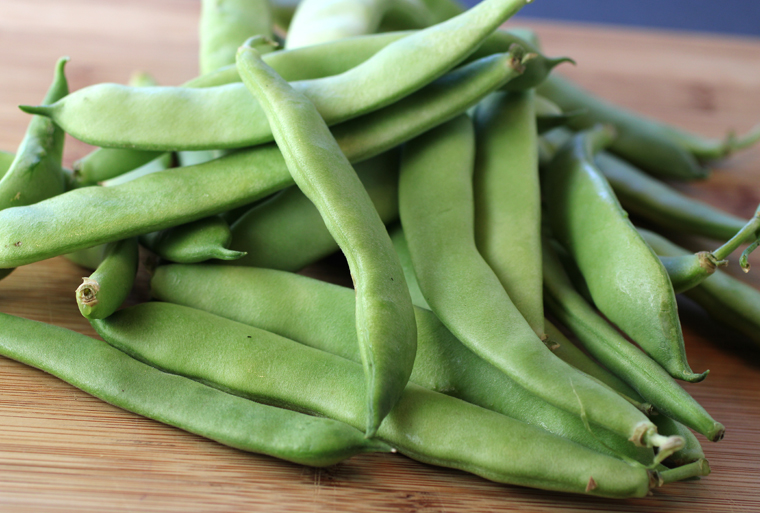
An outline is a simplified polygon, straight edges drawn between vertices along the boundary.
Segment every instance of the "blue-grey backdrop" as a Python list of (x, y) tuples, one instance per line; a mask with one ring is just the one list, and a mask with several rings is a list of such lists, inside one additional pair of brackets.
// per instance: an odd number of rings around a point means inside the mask
[[(528, 16), (538, 18), (620, 24), (641, 27), (651, 27), (694, 31), (726, 33), (740, 35), (760, 36), (760, 0), (536, 0), (531, 4), (525, 7), (518, 16)], [(469, 5), (474, 5), (478, 0), (462, 0)]]

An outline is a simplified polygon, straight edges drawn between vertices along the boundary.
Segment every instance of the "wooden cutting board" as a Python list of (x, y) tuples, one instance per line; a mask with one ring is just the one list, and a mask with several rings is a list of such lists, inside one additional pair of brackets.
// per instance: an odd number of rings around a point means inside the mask
[[(690, 361), (694, 370), (712, 369), (707, 381), (687, 388), (727, 429), (726, 439), (718, 444), (704, 443), (714, 473), (703, 480), (669, 485), (643, 500), (611, 501), (495, 484), (465, 473), (420, 464), (398, 455), (363, 455), (328, 469), (316, 470), (237, 451), (107, 405), (48, 375), (0, 357), (0, 511), (145, 511), (167, 512), (216, 511), (335, 511), (474, 512), (497, 511), (760, 511), (760, 353), (743, 350), (740, 336), (711, 324), (695, 306), (683, 302), (682, 310)], [(199, 2), (184, 0), (123, 0), (114, 3), (95, 0), (1, 0), (0, 17), (0, 149), (15, 150), (29, 120), (15, 105), (39, 102), (48, 86), (56, 58), (65, 54), (72, 58), (67, 70), (72, 89), (103, 81), (126, 82), (135, 69), (150, 71), (161, 84), (178, 84), (196, 75)], [(568, 25), (531, 24), (541, 36), (548, 55), (568, 54), (577, 60), (577, 68), (565, 64), (560, 71), (603, 96), (650, 115), (709, 136), (721, 137), (728, 127), (747, 131), (760, 117), (760, 41)], [(94, 336), (94, 332), (78, 313), (73, 292), (87, 272), (59, 257), (19, 269), (0, 283), (0, 311), (61, 325)], [(709, 181), (678, 187), (736, 214), (750, 216), (760, 199), (760, 150), (750, 150), (721, 165)], [(90, 150), (86, 145), (69, 139), (65, 158), (67, 166)], [(142, 272), (129, 303), (148, 300), (147, 276)], [(339, 261), (321, 268), (339, 281), (346, 278)], [(748, 280), (760, 287), (757, 273)]]

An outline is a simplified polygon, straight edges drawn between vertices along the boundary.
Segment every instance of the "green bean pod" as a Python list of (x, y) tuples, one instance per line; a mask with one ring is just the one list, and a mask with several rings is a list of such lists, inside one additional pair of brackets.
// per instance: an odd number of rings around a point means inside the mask
[[(152, 294), (158, 299), (199, 309), (239, 322), (269, 331), (317, 349), (360, 363), (361, 359), (357, 343), (354, 294), (352, 290), (295, 274), (268, 269), (198, 265), (191, 266), (167, 265), (158, 268), (151, 281)], [(654, 458), (653, 450), (634, 446), (626, 439), (597, 426), (587, 428), (580, 418), (553, 406), (526, 391), (507, 376), (462, 345), (441, 323), (432, 312), (415, 307), (418, 338), (417, 353), (410, 381), (429, 389), (455, 397), (549, 431), (599, 452), (613, 456), (624, 456), (649, 466)]]
[(658, 430), (662, 435), (679, 436), (685, 440), (684, 447), (674, 453), (662, 462), (669, 467), (678, 467), (706, 459), (704, 452), (698, 440), (691, 430), (682, 424), (662, 414), (651, 416), (652, 421), (658, 426)]
[[(108, 319), (91, 322), (99, 334), (110, 343), (154, 366), (232, 391), (243, 396), (318, 414), (356, 426), (364, 426), (366, 419), (365, 384), (361, 365), (297, 343), (277, 335), (200, 311), (166, 303), (145, 303), (116, 313)], [(423, 462), (464, 470), (495, 481), (541, 488), (613, 497), (644, 496), (657, 481), (655, 473), (593, 451), (545, 431), (457, 399), (409, 384), (399, 401), (379, 428), (377, 437), (406, 455)]]
[[(8, 167), (0, 177), (0, 210), (18, 206), (29, 205), (62, 194), (67, 186), (62, 166), (62, 158), (65, 133), (49, 119), (38, 116), (34, 116), (18, 149)], [(59, 59), (56, 65), (54, 79), (44, 99), (44, 103), (53, 102), (66, 96), (69, 90), (63, 67), (70, 60), (66, 57)], [(14, 271), (12, 267), (0, 269), (0, 280)]]
[[(697, 303), (716, 321), (744, 335), (753, 343), (754, 347), (760, 347), (760, 291), (722, 271), (718, 270), (711, 277), (690, 290), (686, 291), (685, 295)], [(653, 233), (646, 233), (646, 241), (660, 257), (675, 257), (689, 255), (688, 251)]]
[(691, 198), (662, 182), (640, 171), (623, 160), (605, 152), (600, 152), (596, 157), (596, 163), (609, 182), (626, 211), (662, 228), (722, 240), (728, 240), (746, 224), (747, 220), (734, 216), (696, 199)]
[[(81, 140), (98, 146), (125, 147), (148, 150), (193, 150), (238, 148), (272, 141), (272, 132), (262, 107), (250, 95), (243, 84), (236, 83), (211, 88), (130, 88), (115, 84), (99, 84), (82, 89), (68, 96), (68, 100), (45, 106), (21, 106), (27, 113), (48, 115), (68, 133)], [(487, 0), (459, 16), (389, 44), (366, 61), (340, 75), (294, 83), (294, 87), (310, 99), (328, 125), (336, 124), (390, 104), (419, 89), (453, 68), (477, 49), (486, 37), (524, 5), (528, 0)], [(387, 70), (393, 70), (394, 78), (388, 81)], [(440, 46), (446, 47), (446, 53), (433, 50)]]
[(64, 257), (68, 260), (80, 266), (94, 271), (103, 260), (105, 250), (108, 244), (101, 244), (93, 247), (78, 250), (74, 252), (62, 255)]
[(199, 28), (200, 53), (199, 51), (200, 71), (202, 75), (235, 62), (235, 55), (238, 47), (248, 38), (255, 35), (272, 37), (272, 17), (268, 0), (202, 0), (201, 5), (201, 12)]
[(83, 316), (88, 319), (102, 319), (108, 317), (120, 307), (126, 299), (133, 286), (138, 267), (138, 244), (134, 237), (113, 243), (110, 243), (105, 247), (102, 260), (93, 274), (83, 279), (83, 283), (75, 290), (76, 298), (79, 309)]
[[(232, 241), (229, 249), (248, 253), (231, 264), (297, 271), (338, 250), (338, 246), (314, 204), (297, 187), (293, 186), (249, 210), (231, 226)], [(399, 151), (391, 151), (357, 165), (356, 171), (383, 223), (388, 224), (398, 218), (398, 175)]]
[(365, 439), (359, 431), (342, 423), (256, 403), (176, 375), (164, 373), (134, 359), (104, 342), (61, 328), (0, 313), (3, 329), (0, 335), (0, 354), (4, 356), (45, 371), (97, 398), (121, 408), (241, 450), (268, 455), (300, 464), (314, 466), (329, 466), (361, 452), (389, 452), (388, 446), (378, 441)]
[(294, 49), (376, 32), (384, 16), (392, 9), (403, 10), (405, 20), (411, 21), (415, 28), (425, 27), (432, 24), (433, 17), (424, 4), (418, 0), (302, 0), (296, 8), (286, 40), (286, 49)]
[(631, 440), (636, 445), (650, 446), (665, 443), (645, 416), (619, 396), (558, 359), (543, 343), (510, 300), (499, 280), (480, 254), (475, 244), (472, 181), (474, 157), (474, 129), (468, 117), (462, 115), (406, 144), (402, 156), (399, 195), (400, 218), (419, 285), (428, 303), (447, 328), (471, 350), (508, 375), (521, 386), (553, 405), (579, 416), (586, 415), (589, 420)]
[(174, 166), (174, 155), (170, 152), (160, 154), (160, 156), (144, 165), (120, 175), (101, 182), (99, 184), (105, 187), (110, 187), (131, 181), (140, 177), (157, 172), (163, 171)]
[(719, 441), (724, 436), (725, 427), (716, 421), (681, 387), (676, 383), (660, 365), (626, 340), (611, 326), (576, 292), (549, 245), (544, 243), (544, 272), (545, 296), (547, 306), (554, 316), (574, 333), (591, 355), (637, 391), (644, 399), (668, 416), (696, 430), (712, 441)]
[(566, 113), (554, 103), (541, 96), (535, 95), (535, 106), (537, 122), (537, 130), (540, 135), (558, 127), (566, 125), (571, 118), (577, 115), (581, 111), (575, 111)]
[(530, 90), (523, 93), (495, 93), (480, 103), (475, 116), (476, 130), (476, 147), (473, 188), (475, 208), (475, 238), (478, 249), (503, 286), (511, 300), (539, 337), (545, 338), (540, 254), (541, 250), (541, 202), (538, 166), (536, 116), (534, 105), (534, 93)]
[[(10, 212), (0, 211), (0, 268), (20, 265), (94, 246), (182, 224), (247, 205), (294, 184), (281, 153), (273, 143), (229, 154), (204, 164), (155, 173), (115, 187), (90, 187), (69, 191), (61, 196), (30, 207), (15, 208)], [(358, 162), (388, 150), (409, 139), (466, 110), (505, 81), (520, 73), (519, 50), (512, 53), (484, 58), (452, 72), (404, 100), (370, 115), (335, 127), (334, 133), (342, 151), (351, 162)], [(99, 219), (96, 225), (91, 219)]]
[(239, 71), (246, 86), (264, 109), (293, 180), (304, 194), (318, 209), (330, 233), (346, 256), (357, 294), (356, 324), (366, 377), (367, 407), (366, 433), (369, 438), (375, 434), (380, 424), (401, 396), (411, 374), (416, 348), (416, 328), (412, 306), (403, 273), (386, 230), (365, 189), (320, 114), (310, 100), (295, 90), (260, 59), (260, 55), (252, 48), (240, 47), (237, 58)]
[(593, 155), (612, 140), (614, 135), (609, 127), (601, 127), (577, 135), (557, 153), (542, 175), (542, 186), (552, 235), (569, 251), (583, 275), (596, 306), (636, 342), (673, 377), (692, 382), (702, 381), (708, 373), (694, 374), (687, 362), (674, 293), (666, 272), (659, 260), (636, 231), (603, 176), (593, 165)]
[(606, 102), (582, 90), (567, 80), (555, 75), (544, 81), (537, 89), (539, 94), (545, 96), (566, 111), (584, 110), (568, 122), (569, 126), (576, 130), (590, 129), (595, 123), (606, 123), (614, 125), (618, 133), (618, 137), (610, 146), (610, 150), (640, 168), (660, 177), (688, 180), (707, 178), (709, 170), (701, 166), (696, 157), (686, 148), (669, 136), (669, 131), (660, 123), (644, 118)]
[(217, 259), (225, 261), (235, 260), (245, 256), (245, 252), (228, 249), (232, 239), (232, 234), (229, 226), (219, 215), (215, 215), (185, 224), (140, 236), (140, 243), (165, 260), (178, 263), (197, 263), (212, 259)]

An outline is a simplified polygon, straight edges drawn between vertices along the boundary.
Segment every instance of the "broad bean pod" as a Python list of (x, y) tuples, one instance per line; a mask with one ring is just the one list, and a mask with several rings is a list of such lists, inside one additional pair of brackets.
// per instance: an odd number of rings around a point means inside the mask
[(403, 11), (405, 21), (410, 21), (414, 28), (426, 27), (434, 23), (433, 17), (426, 5), (419, 0), (302, 0), (296, 8), (286, 40), (286, 49), (294, 49), (376, 32), (384, 16), (391, 10)]
[[(66, 186), (62, 163), (64, 141), (65, 133), (49, 119), (39, 116), (34, 116), (12, 162), (0, 180), (0, 210), (18, 206), (29, 205), (62, 194)], [(63, 69), (70, 58), (65, 57), (58, 60), (53, 81), (45, 96), (44, 103), (54, 102), (66, 96), (69, 92), (68, 85)], [(10, 274), (14, 269), (10, 268), (0, 269), (0, 279)]]
[[(245, 256), (230, 263), (234, 265), (243, 265), (297, 271), (338, 250), (338, 245), (326, 226), (316, 207), (295, 185), (255, 206), (239, 218), (231, 227), (232, 241), (229, 247), (233, 250), (247, 252)], [(398, 174), (399, 152), (392, 150), (354, 166), (356, 171), (383, 223), (388, 224), (398, 218)]]
[(81, 313), (86, 319), (100, 319), (108, 317), (120, 307), (126, 299), (132, 289), (138, 268), (138, 246), (137, 241), (135, 237), (107, 244), (103, 251), (103, 257), (94, 273), (88, 277), (83, 279), (83, 283), (76, 289), (75, 293), (78, 306)]
[[(68, 133), (81, 140), (98, 146), (123, 147), (150, 150), (193, 150), (238, 148), (272, 141), (271, 129), (262, 108), (250, 95), (243, 84), (236, 83), (210, 88), (130, 88), (115, 84), (100, 84), (77, 91), (65, 101), (46, 106), (21, 106), (27, 113), (48, 115)], [(524, 5), (528, 0), (487, 0), (456, 17), (389, 44), (366, 61), (342, 74), (315, 80), (297, 82), (292, 85), (311, 100), (329, 126), (356, 117), (397, 101), (424, 86), (456, 66), (477, 49), (486, 37)], [(393, 77), (387, 77), (388, 70), (393, 70)]]
[(365, 439), (360, 431), (342, 423), (256, 403), (179, 376), (162, 372), (133, 358), (103, 342), (63, 328), (0, 313), (3, 329), (0, 335), (0, 354), (4, 356), (47, 372), (95, 397), (121, 408), (241, 450), (268, 455), (296, 463), (313, 466), (329, 466), (361, 452), (387, 452), (391, 449), (382, 442)]
[(216, 70), (221, 67), (234, 63), (237, 49), (245, 40), (254, 35), (272, 37), (272, 18), (269, 0), (202, 0), (199, 27), (199, 39), (200, 49), (199, 53), (200, 71), (202, 75)]
[(235, 260), (245, 256), (245, 252), (229, 249), (232, 237), (229, 225), (218, 215), (213, 215), (196, 221), (141, 236), (140, 243), (155, 253), (160, 257), (169, 261), (179, 263), (197, 263), (212, 259), (218, 259), (224, 261)]
[(261, 60), (261, 56), (252, 48), (240, 47), (237, 56), (237, 65), (244, 83), (263, 108), (291, 175), (298, 187), (317, 207), (326, 226), (346, 257), (356, 291), (356, 325), (366, 378), (367, 408), (366, 435), (372, 437), (383, 420), (399, 399), (411, 375), (416, 349), (416, 328), (412, 306), (402, 270), (384, 225), (359, 179), (313, 103), (294, 89)]
[[(199, 165), (155, 173), (115, 187), (91, 187), (72, 190), (58, 197), (32, 206), (0, 211), (0, 268), (22, 265), (97, 245), (172, 227), (250, 204), (294, 184), (281, 153), (273, 143), (235, 152)], [(461, 113), (506, 81), (519, 74), (521, 67), (520, 51), (480, 59), (448, 74), (404, 100), (363, 118), (335, 126), (334, 133), (342, 151), (350, 161), (355, 163), (383, 152)], [(94, 226), (89, 219), (99, 219)]]
[(520, 93), (494, 93), (479, 103), (474, 119), (476, 130), (476, 145), (473, 178), (475, 237), (477, 247), (487, 264), (491, 267), (513, 303), (540, 338), (545, 339), (540, 255), (541, 251), (541, 203), (538, 164), (536, 119), (533, 90)]
[(703, 167), (693, 153), (676, 138), (672, 137), (672, 130), (655, 121), (647, 119), (602, 100), (581, 89), (564, 78), (553, 76), (543, 82), (537, 89), (538, 93), (545, 96), (566, 111), (586, 110), (569, 120), (569, 127), (578, 130), (588, 129), (597, 123), (607, 123), (615, 125), (619, 137), (610, 145), (610, 150), (643, 170), (661, 177), (688, 180), (706, 178), (709, 174), (709, 170)]
[[(262, 268), (201, 265), (169, 265), (158, 267), (151, 280), (151, 294), (160, 300), (195, 308), (262, 329), (358, 363), (362, 360), (357, 345), (354, 292), (350, 289), (291, 273)], [(580, 418), (550, 404), (525, 390), (503, 373), (468, 349), (446, 329), (433, 313), (423, 308), (415, 307), (415, 315), (418, 335), (415, 362), (410, 381), (431, 390), (449, 395), (544, 429), (599, 452), (613, 456), (623, 455), (647, 465), (652, 463), (654, 455), (651, 449), (635, 447), (626, 439), (592, 424), (589, 430)]]
[[(753, 347), (760, 347), (760, 291), (722, 271), (717, 270), (711, 277), (690, 290), (686, 291), (685, 295), (701, 306), (711, 318), (729, 328), (742, 334), (751, 341)], [(660, 257), (675, 257), (689, 255), (688, 251), (649, 231), (646, 235), (647, 242)], [(643, 233), (643, 229), (638, 230)]]
[(552, 234), (567, 250), (576, 262), (587, 284), (595, 305), (638, 344), (673, 377), (692, 382), (702, 381), (708, 373), (695, 374), (688, 366), (674, 292), (666, 272), (661, 263), (633, 227), (606, 180), (593, 164), (593, 155), (614, 139), (614, 132), (607, 126), (578, 134), (559, 150), (541, 176), (548, 220)]
[(710, 416), (699, 403), (674, 381), (660, 365), (631, 344), (601, 317), (594, 310), (574, 289), (549, 243), (543, 243), (544, 281), (547, 306), (554, 316), (574, 333), (583, 346), (599, 361), (638, 392), (641, 396), (665, 414), (699, 432), (712, 441), (718, 441), (723, 438), (725, 427)]
[[(366, 423), (364, 378), (361, 365), (303, 345), (277, 335), (200, 311), (167, 303), (145, 303), (121, 310), (106, 320), (91, 321), (102, 338), (129, 354), (154, 366), (232, 391), (243, 396), (304, 411), (314, 412), (358, 427)], [(457, 399), (409, 383), (398, 403), (378, 429), (377, 438), (391, 445), (403, 454), (423, 462), (464, 470), (498, 482), (613, 497), (644, 496), (658, 481), (655, 473), (596, 452), (545, 431)]]
[(511, 301), (495, 274), (479, 253), (475, 244), (472, 181), (474, 154), (474, 130), (468, 117), (461, 116), (405, 144), (399, 184), (400, 218), (419, 285), (428, 303), (447, 328), (471, 350), (508, 375), (521, 386), (548, 402), (578, 416), (585, 414), (589, 420), (631, 440), (636, 445), (651, 446), (665, 443), (645, 416), (622, 398), (555, 357), (535, 333)]

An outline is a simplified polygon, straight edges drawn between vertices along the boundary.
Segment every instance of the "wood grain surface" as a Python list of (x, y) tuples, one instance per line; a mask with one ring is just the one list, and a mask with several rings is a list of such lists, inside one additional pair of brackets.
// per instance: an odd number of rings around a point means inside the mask
[[(704, 445), (714, 473), (698, 481), (673, 484), (655, 491), (653, 497), (627, 501), (611, 501), (495, 484), (465, 473), (423, 465), (398, 455), (363, 455), (331, 468), (315, 470), (235, 450), (107, 405), (50, 376), (0, 357), (0, 512), (63, 511), (143, 511), (148, 512), (241, 511), (483, 512), (490, 511), (715, 511), (738, 512), (760, 511), (760, 352), (747, 350), (741, 336), (711, 324), (697, 308), (684, 301), (681, 307), (691, 365), (697, 371), (712, 369), (707, 381), (687, 388), (728, 429), (724, 442)], [(15, 106), (40, 101), (51, 79), (55, 59), (64, 54), (72, 58), (67, 70), (72, 89), (103, 81), (126, 82), (133, 70), (148, 70), (163, 84), (178, 84), (196, 75), (199, 2), (188, 0), (65, 0), (1, 0), (0, 17), (0, 149), (14, 150), (23, 136), (29, 118)], [(709, 136), (721, 137), (727, 129), (748, 130), (760, 117), (760, 41), (580, 26), (535, 24), (548, 54), (565, 54), (577, 59), (577, 67), (563, 66), (561, 71), (601, 95), (644, 113)], [(0, 283), (0, 311), (65, 326), (89, 335), (95, 335), (77, 309), (73, 293), (85, 272), (62, 257), (21, 268)], [(760, 149), (742, 153), (719, 167), (707, 182), (677, 185), (683, 190), (740, 215), (749, 216), (760, 201)], [(85, 144), (69, 139), (66, 150), (67, 166), (90, 150)], [(346, 280), (341, 259), (333, 259), (320, 269), (338, 280)], [(147, 276), (143, 271), (129, 303), (148, 300)], [(757, 272), (748, 279), (760, 287)]]

